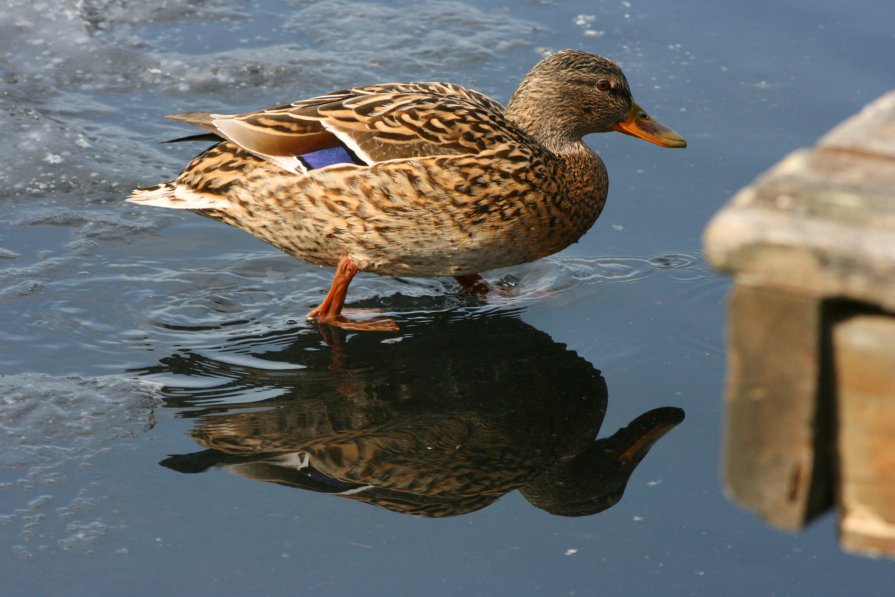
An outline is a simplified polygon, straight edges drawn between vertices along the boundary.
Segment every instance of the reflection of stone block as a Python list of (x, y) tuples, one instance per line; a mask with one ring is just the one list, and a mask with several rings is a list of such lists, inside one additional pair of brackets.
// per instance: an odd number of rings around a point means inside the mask
[[(895, 167), (895, 92), (891, 92), (826, 135), (814, 149), (794, 152), (748, 187), (742, 189), (710, 223), (705, 234), (705, 255), (714, 266), (735, 275), (735, 290), (730, 303), (730, 367), (727, 389), (725, 479), (731, 497), (779, 527), (797, 529), (831, 504), (837, 494), (843, 504), (842, 542), (850, 548), (895, 554), (895, 414)], [(833, 329), (849, 313), (876, 313), (847, 321)], [(831, 455), (839, 451), (841, 462)]]
[(895, 554), (895, 433), (895, 318), (882, 316), (858, 316), (836, 326), (834, 337), (838, 399), (841, 524), (841, 541), (845, 548), (869, 553), (880, 552)]

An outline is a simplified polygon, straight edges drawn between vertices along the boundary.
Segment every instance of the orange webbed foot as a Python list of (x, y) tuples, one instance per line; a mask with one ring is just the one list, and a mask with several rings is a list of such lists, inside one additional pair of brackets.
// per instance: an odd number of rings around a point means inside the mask
[(383, 317), (379, 317), (363, 320), (357, 320), (346, 317), (342, 313), (349, 285), (358, 270), (356, 265), (347, 257), (343, 257), (338, 263), (332, 284), (325, 298), (320, 305), (307, 314), (307, 319), (316, 319), (318, 323), (338, 327), (345, 330), (366, 331), (398, 331), (398, 326), (394, 321)]

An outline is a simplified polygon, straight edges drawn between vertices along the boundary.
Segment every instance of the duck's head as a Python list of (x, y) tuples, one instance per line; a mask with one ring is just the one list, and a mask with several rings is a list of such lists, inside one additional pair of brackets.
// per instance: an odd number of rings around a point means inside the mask
[(688, 145), (683, 137), (653, 119), (634, 100), (625, 76), (620, 67), (610, 59), (578, 50), (564, 50), (544, 58), (529, 71), (511, 99), (507, 109), (507, 117), (543, 143), (555, 149), (578, 141), (585, 135), (599, 132), (616, 131), (635, 136), (664, 147), (682, 148)]

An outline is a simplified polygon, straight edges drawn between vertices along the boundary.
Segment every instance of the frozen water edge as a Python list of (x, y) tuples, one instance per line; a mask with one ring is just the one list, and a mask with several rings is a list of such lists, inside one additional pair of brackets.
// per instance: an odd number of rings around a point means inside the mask
[(29, 559), (56, 550), (78, 553), (93, 553), (102, 538), (123, 527), (123, 523), (109, 520), (110, 508), (96, 506), (105, 498), (99, 488), (102, 472), (90, 470), (97, 456), (138, 436), (152, 426), (152, 409), (157, 402), (157, 387), (151, 382), (115, 376), (89, 378), (55, 377), (37, 373), (0, 376), (0, 532), (0, 538), (20, 559)]
[[(17, 140), (0, 148), (0, 187), (8, 189), (0, 198), (16, 201), (49, 194), (90, 202), (124, 197), (131, 187), (172, 177), (180, 159), (171, 157), (173, 150), (155, 145), (176, 128), (159, 117), (166, 112), (203, 109), (231, 112), (297, 99), (351, 85), (419, 77), (452, 78), (457, 69), (484, 62), (493, 63), (494, 53), (520, 47), (533, 24), (504, 16), (495, 16), (455, 2), (437, 1), (413, 10), (356, 3), (285, 3), (284, 12), (291, 17), (270, 24), (243, 14), (243, 3), (220, 1), (202, 4), (173, 0), (160, 6), (126, 4), (116, 0), (85, 0), (61, 12), (54, 1), (15, 1), (0, 17), (0, 38), (5, 40), (0, 62), (11, 65), (0, 71), (0, 116), (4, 132)], [(203, 48), (198, 40), (237, 35), (253, 39), (245, 47)], [(359, 27), (363, 27), (365, 42), (346, 50), (341, 42)], [(408, 56), (406, 39), (395, 35), (398, 30), (414, 33), (416, 51)], [(384, 19), (368, 20), (370, 11), (389, 12)], [(199, 45), (183, 47), (183, 39)]]

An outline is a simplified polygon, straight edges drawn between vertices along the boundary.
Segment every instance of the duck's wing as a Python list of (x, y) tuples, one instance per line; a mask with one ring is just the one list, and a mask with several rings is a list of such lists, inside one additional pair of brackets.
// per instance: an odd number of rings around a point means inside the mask
[(306, 156), (331, 149), (322, 165), (349, 163), (371, 165), (386, 161), (438, 155), (478, 154), (488, 148), (511, 142), (525, 142), (524, 134), (505, 119), (503, 106), (483, 94), (459, 86), (443, 83), (398, 83), (354, 88), (269, 109), (240, 115), (193, 113), (175, 115), (171, 118), (198, 126), (232, 142), (250, 152), (291, 172), (302, 173), (320, 166), (320, 161), (309, 161)]

